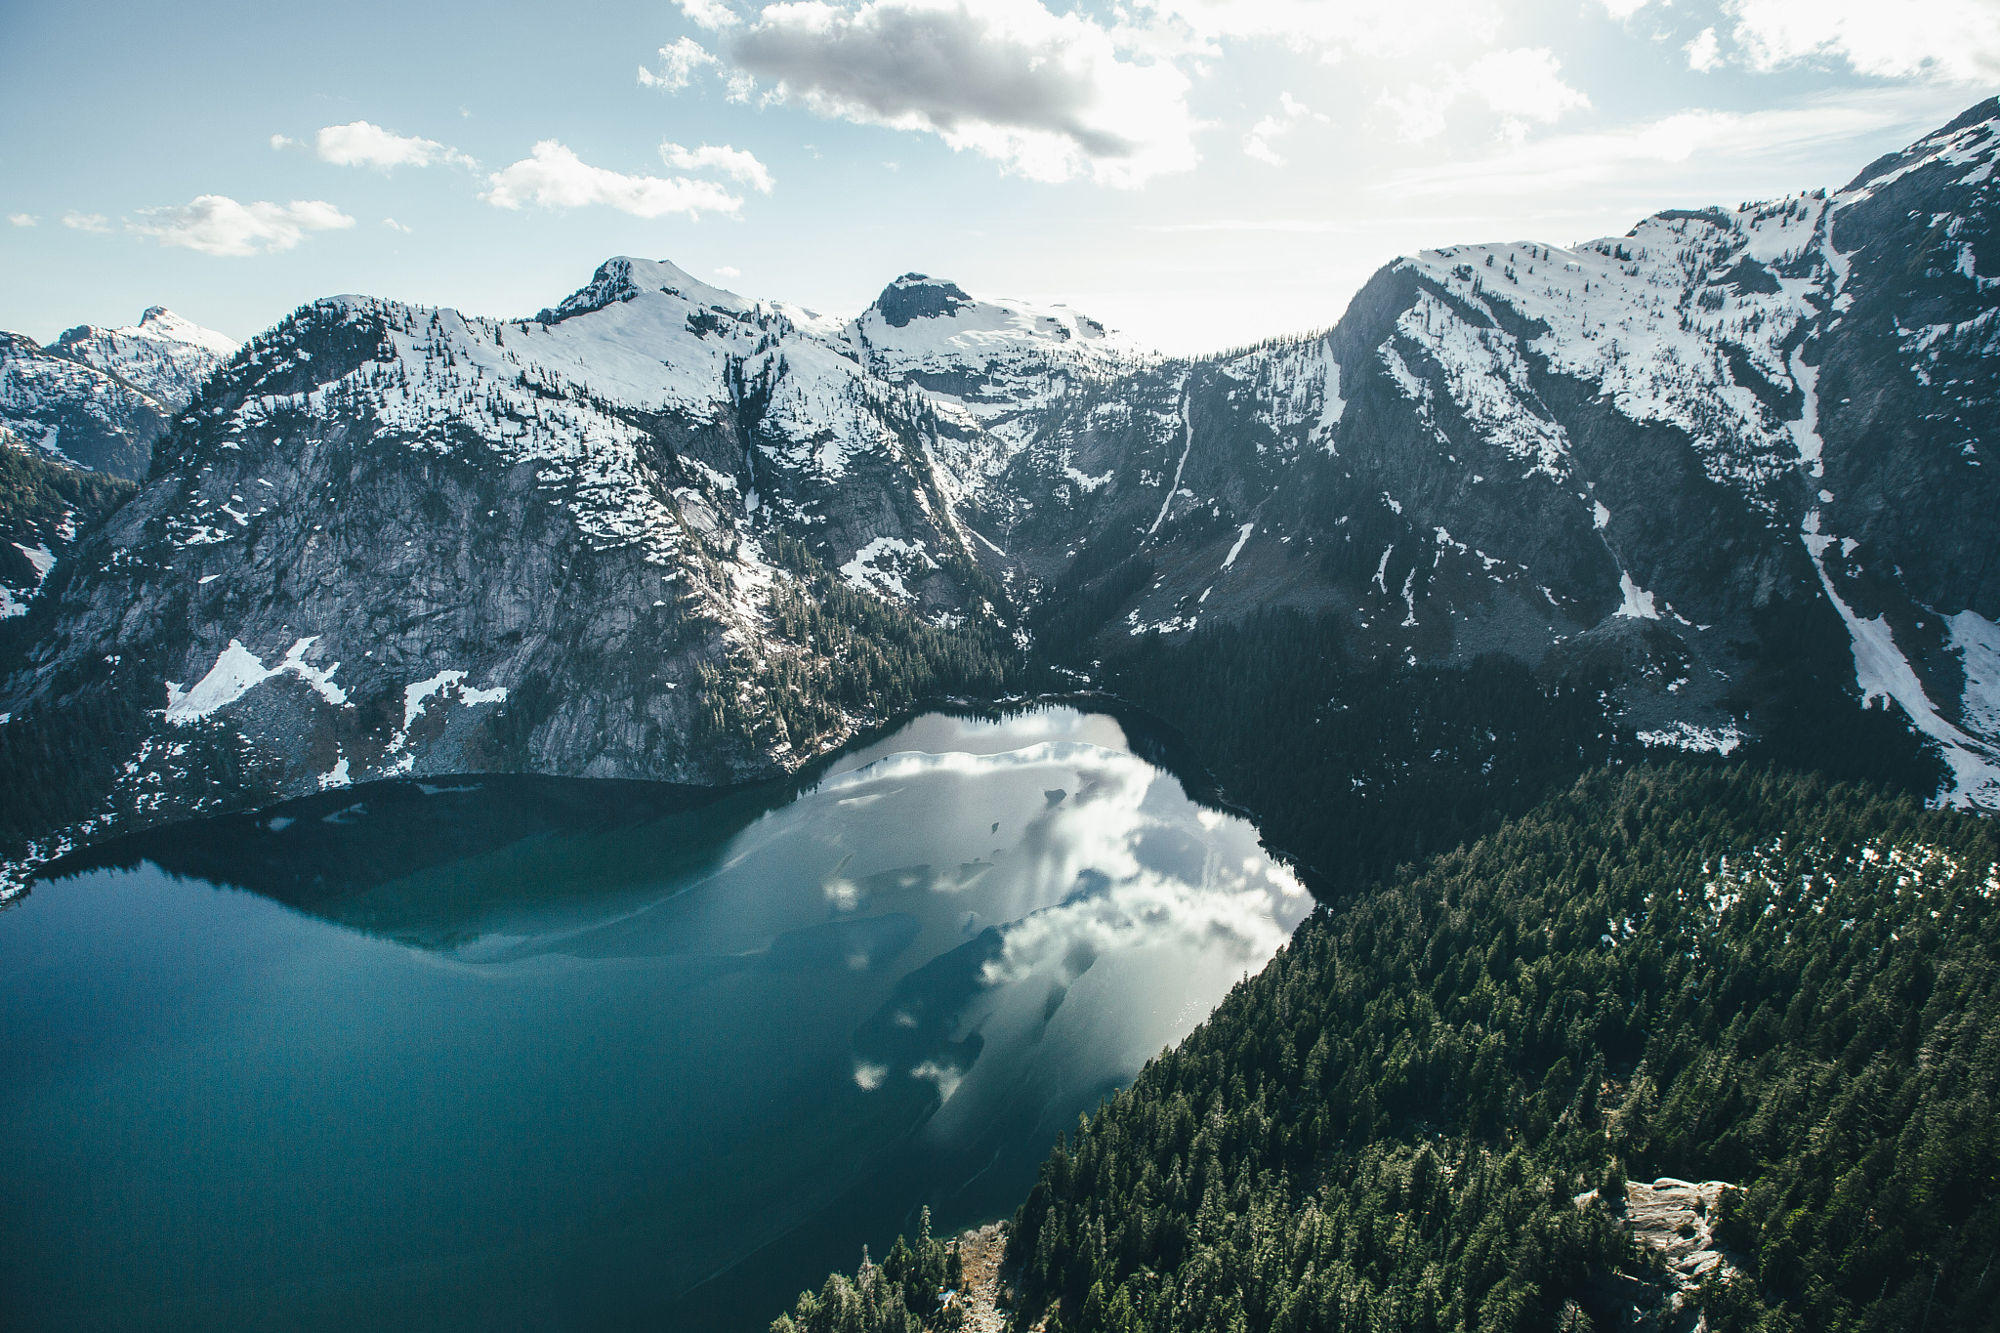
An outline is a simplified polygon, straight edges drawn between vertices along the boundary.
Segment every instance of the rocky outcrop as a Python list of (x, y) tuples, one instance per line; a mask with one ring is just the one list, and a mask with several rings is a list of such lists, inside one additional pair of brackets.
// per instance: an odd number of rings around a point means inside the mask
[[(1639, 1274), (1611, 1275), (1598, 1283), (1597, 1303), (1619, 1328), (1639, 1333), (1699, 1333), (1708, 1326), (1690, 1305), (1690, 1294), (1704, 1283), (1726, 1281), (1741, 1269), (1714, 1240), (1714, 1227), (1724, 1194), (1737, 1187), (1718, 1181), (1694, 1183), (1664, 1176), (1651, 1183), (1626, 1182), (1622, 1205), (1616, 1212), (1646, 1264)], [(1594, 1190), (1576, 1200), (1581, 1207), (1599, 1196)]]

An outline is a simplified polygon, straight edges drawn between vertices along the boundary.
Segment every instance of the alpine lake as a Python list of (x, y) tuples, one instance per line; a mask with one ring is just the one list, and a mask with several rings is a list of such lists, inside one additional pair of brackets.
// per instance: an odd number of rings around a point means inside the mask
[(647, 784), (485, 776), (378, 783), (128, 838), (58, 865), (0, 919), (0, 1307), (17, 1328), (666, 1328), (702, 1333), (760, 1329), (803, 1289), (913, 1228), (926, 1205), (940, 1234), (1012, 1213), (1055, 1137), (1203, 1020), (1239, 978), (1262, 967), (1311, 907), (1311, 896), (1244, 820), (1190, 794), (1167, 745), (1136, 720), (1047, 703), (1009, 714), (924, 714), (793, 781), (706, 792)]

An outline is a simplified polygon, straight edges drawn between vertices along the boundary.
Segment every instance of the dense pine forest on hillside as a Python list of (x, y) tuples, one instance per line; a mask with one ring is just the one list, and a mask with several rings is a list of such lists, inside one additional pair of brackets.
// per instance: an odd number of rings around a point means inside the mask
[[(1989, 822), (1814, 776), (1681, 765), (1596, 773), (1478, 842), (1307, 921), (1280, 957), (1054, 1151), (1016, 1221), (1009, 1249), (1025, 1318), (1067, 1330), (1612, 1328), (1635, 1306), (1659, 1310), (1670, 1284), (1623, 1225), (1624, 1182), (1666, 1175), (1728, 1182), (1713, 1229), (1730, 1263), (1686, 1296), (1716, 1330), (1993, 1328), (2000, 1262), (2000, 839)], [(893, 1328), (856, 1306), (812, 1330)]]
[(1213, 767), (1224, 792), (1254, 812), (1267, 839), (1311, 868), (1317, 892), (1339, 894), (1374, 882), (1406, 864), (1490, 830), (1611, 755), (1615, 736), (1596, 691), (1584, 683), (1543, 684), (1521, 663), (1495, 656), (1460, 667), (1353, 662), (1342, 644), (1346, 634), (1337, 619), (1267, 611), (1226, 627), (1199, 630), (1178, 644), (1150, 635), (1102, 664), (1103, 682), (1113, 693), (1172, 723)]

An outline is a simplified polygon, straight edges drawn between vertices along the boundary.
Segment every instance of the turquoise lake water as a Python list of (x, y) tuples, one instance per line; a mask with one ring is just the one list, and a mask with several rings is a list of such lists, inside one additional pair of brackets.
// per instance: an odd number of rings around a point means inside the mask
[(381, 784), (129, 840), (0, 914), (0, 1308), (21, 1328), (407, 1327), (761, 1329), (797, 1292), (933, 1211), (941, 1230), (1010, 1214), (1055, 1135), (1203, 1019), (1237, 979), (1260, 968), (1310, 908), (1310, 897), (1243, 820), (1200, 804), (1110, 716), (1047, 706), (1007, 718), (927, 715), (838, 759), (806, 783), (703, 794), (632, 784), (474, 778)]

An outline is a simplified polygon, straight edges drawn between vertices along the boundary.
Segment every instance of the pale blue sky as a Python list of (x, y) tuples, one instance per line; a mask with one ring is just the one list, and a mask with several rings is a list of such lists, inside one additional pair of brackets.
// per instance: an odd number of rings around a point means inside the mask
[(1155, 346), (1191, 352), (1330, 323), (1378, 264), (1418, 247), (1514, 237), (1563, 242), (1622, 231), (1645, 212), (1840, 184), (1863, 165), (2000, 88), (2000, 5), (1991, 0), (1562, 0), (1501, 6), (1458, 0), (1104, 0), (883, 0), (773, 5), (737, 0), (302, 5), (185, 0), (173, 5), (0, 1), (0, 326), (46, 338), (74, 322), (127, 323), (154, 302), (242, 338), (317, 295), (356, 291), (498, 315), (528, 314), (573, 290), (613, 253), (665, 258), (719, 285), (844, 314), (908, 269), (953, 277), (975, 292), (1069, 302)]

